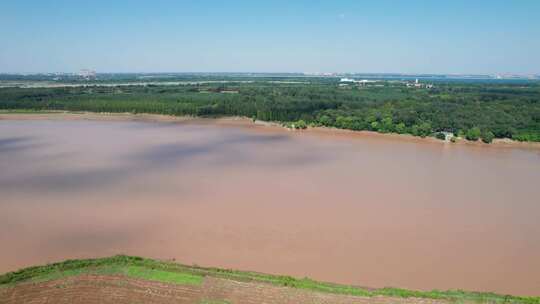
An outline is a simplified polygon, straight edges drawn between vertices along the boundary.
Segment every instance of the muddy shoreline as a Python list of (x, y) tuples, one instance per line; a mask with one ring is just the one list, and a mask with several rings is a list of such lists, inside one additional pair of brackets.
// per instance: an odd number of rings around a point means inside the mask
[(63, 120), (116, 121), (151, 122), (170, 123), (190, 123), (211, 124), (251, 128), (256, 128), (260, 130), (275, 131), (287, 131), (319, 136), (328, 136), (344, 138), (366, 138), (430, 144), (447, 145), (464, 145), (473, 147), (492, 148), (514, 148), (540, 150), (540, 143), (532, 142), (521, 142), (508, 139), (494, 139), (491, 144), (485, 144), (479, 140), (474, 142), (459, 138), (456, 142), (452, 143), (429, 137), (422, 138), (408, 134), (382, 133), (371, 131), (360, 131), (323, 127), (310, 127), (305, 130), (292, 130), (284, 127), (280, 124), (275, 122), (259, 121), (255, 121), (246, 117), (225, 117), (213, 118), (189, 116), (175, 116), (160, 114), (107, 113), (86, 112), (54, 111), (23, 113), (18, 112), (0, 111), (0, 120)]

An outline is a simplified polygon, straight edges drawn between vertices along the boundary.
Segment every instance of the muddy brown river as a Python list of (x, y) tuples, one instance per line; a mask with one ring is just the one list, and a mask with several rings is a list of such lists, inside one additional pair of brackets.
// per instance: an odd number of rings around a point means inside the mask
[(66, 259), (127, 254), (174, 260), (184, 263), (290, 275), (371, 287), (390, 286), (417, 289), (464, 289), (540, 296), (540, 152), (532, 149), (499, 148), (402, 140), (384, 136), (353, 136), (311, 132), (290, 132), (281, 129), (249, 125), (226, 125), (205, 121), (174, 123), (98, 121), (0, 120), (0, 273), (23, 267)]

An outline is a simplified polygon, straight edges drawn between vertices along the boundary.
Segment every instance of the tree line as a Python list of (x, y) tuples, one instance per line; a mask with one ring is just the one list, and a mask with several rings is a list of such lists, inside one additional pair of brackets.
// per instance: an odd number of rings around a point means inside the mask
[[(307, 83), (281, 84), (258, 81), (252, 83), (236, 82), (222, 84), (162, 85), (105, 86), (49, 88), (0, 88), (0, 109), (62, 110), (77, 111), (149, 113), (174, 115), (213, 116), (243, 116), (266, 121), (274, 121), (302, 126), (307, 125), (325, 126), (355, 130), (370, 130), (385, 133), (406, 133), (418, 136), (434, 136), (442, 139), (441, 132), (449, 132), (471, 140), (481, 139), (487, 143), (496, 138), (510, 138), (522, 141), (540, 141), (540, 86), (536, 83), (514, 85), (504, 84), (439, 83), (430, 89), (414, 89), (384, 81), (376, 86), (340, 86), (335, 82), (325, 81)], [(236, 94), (222, 93), (225, 89)]]

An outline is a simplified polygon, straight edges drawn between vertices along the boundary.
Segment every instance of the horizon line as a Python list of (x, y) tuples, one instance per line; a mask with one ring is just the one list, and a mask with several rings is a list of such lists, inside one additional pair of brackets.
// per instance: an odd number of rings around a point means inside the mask
[(109, 71), (105, 72), (100, 72), (90, 69), (81, 69), (77, 71), (58, 71), (36, 72), (0, 72), (0, 75), (48, 75), (52, 74), (63, 75), (77, 74), (84, 70), (93, 71), (98, 75), (117, 74), (146, 74), (150, 75), (155, 74), (246, 74), (299, 74), (307, 76), (327, 76), (350, 75), (399, 75), (405, 76), (409, 75), (424, 76), (540, 76), (540, 72), (526, 73), (499, 72), (497, 73), (439, 73), (441, 72), (432, 73), (418, 72), (420, 73), (400, 72), (321, 72), (291, 71), (287, 72), (257, 71), (153, 71), (139, 72), (141, 71), (119, 72), (113, 72)]

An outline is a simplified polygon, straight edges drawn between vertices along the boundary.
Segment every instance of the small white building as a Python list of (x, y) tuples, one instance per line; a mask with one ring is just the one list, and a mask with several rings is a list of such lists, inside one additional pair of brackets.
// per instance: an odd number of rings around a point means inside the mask
[(445, 136), (445, 141), (451, 141), (451, 140), (454, 136), (455, 135), (451, 132), (442, 131), (444, 132), (440, 132), (443, 133)]
[(89, 79), (97, 78), (96, 77), (96, 72), (93, 70), (85, 69), (83, 69), (79, 71), (78, 76), (82, 78)]
[(366, 80), (368, 79), (357, 80), (349, 78), (341, 78), (340, 82), (342, 83), (339, 85), (356, 84), (362, 86), (364, 86), (368, 84), (369, 83), (374, 83), (377, 81), (373, 80)]
[(426, 88), (430, 89), (433, 88), (433, 84), (420, 83), (418, 78), (416, 78), (414, 82), (406, 82), (406, 86), (408, 87), (419, 88)]

